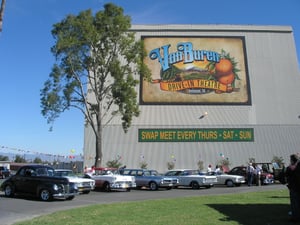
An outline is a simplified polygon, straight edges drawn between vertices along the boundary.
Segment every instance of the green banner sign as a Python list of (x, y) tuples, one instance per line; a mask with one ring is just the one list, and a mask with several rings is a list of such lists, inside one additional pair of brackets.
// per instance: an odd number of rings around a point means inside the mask
[(254, 129), (252, 128), (206, 128), (204, 129), (139, 129), (139, 142), (254, 142)]

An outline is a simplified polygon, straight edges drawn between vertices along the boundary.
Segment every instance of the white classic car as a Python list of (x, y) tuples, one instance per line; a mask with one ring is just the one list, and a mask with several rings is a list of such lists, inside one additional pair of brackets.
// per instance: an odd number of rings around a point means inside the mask
[(121, 175), (118, 173), (118, 169), (114, 168), (94, 168), (94, 172), (86, 173), (84, 177), (92, 179), (95, 181), (95, 188), (97, 189), (101, 189), (108, 192), (112, 190), (124, 190), (129, 191), (133, 188), (136, 188), (135, 176), (125, 176)]
[(226, 185), (228, 187), (240, 186), (240, 185), (245, 183), (246, 182), (244, 177), (243, 176), (227, 174), (221, 171), (217, 171), (219, 172), (208, 172), (207, 175), (217, 176), (217, 185)]
[(199, 170), (189, 169), (173, 169), (175, 170), (170, 170), (166, 173), (163, 175), (170, 177), (174, 177), (178, 178), (179, 182), (178, 186), (189, 187), (193, 189), (198, 189), (201, 187), (209, 188), (213, 186), (217, 183), (217, 176), (200, 175), (200, 171)]
[(68, 178), (69, 182), (72, 182), (77, 184), (79, 194), (80, 193), (87, 194), (92, 190), (95, 188), (95, 181), (91, 179), (87, 178), (78, 177), (72, 170), (68, 169), (55, 169), (55, 176), (64, 177)]

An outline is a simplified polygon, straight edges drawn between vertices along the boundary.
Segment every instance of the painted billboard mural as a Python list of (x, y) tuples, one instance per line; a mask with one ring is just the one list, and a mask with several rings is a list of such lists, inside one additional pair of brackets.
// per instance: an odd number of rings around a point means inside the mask
[(151, 37), (146, 36), (142, 37), (147, 55), (144, 61), (151, 71), (151, 81), (142, 81), (141, 85), (140, 104), (201, 104), (205, 105), (212, 104), (222, 104), (251, 105), (251, 99), (250, 88), (246, 58), (246, 50), (244, 37)]

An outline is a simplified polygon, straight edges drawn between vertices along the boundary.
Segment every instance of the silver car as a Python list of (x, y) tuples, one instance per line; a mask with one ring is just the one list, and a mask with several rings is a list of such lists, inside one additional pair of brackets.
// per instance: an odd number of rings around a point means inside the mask
[(123, 175), (135, 176), (136, 186), (139, 190), (143, 187), (149, 188), (151, 190), (157, 190), (160, 188), (164, 188), (168, 190), (172, 189), (172, 188), (177, 186), (179, 182), (177, 178), (168, 177), (162, 176), (157, 175), (157, 171), (153, 170), (139, 169), (123, 169), (118, 172)]

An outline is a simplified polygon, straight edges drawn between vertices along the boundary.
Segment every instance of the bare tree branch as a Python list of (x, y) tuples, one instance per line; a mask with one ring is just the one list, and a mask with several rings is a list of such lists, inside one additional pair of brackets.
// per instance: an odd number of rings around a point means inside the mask
[(2, 0), (1, 2), (0, 15), (0, 32), (2, 32), (3, 22), (4, 9), (5, 9), (6, 0)]

